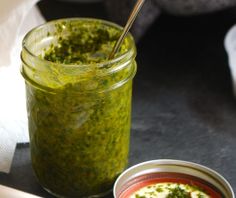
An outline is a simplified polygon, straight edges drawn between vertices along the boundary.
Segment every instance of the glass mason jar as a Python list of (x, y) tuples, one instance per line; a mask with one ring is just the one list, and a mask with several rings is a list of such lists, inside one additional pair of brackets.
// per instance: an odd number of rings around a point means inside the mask
[(49, 22), (34, 29), (27, 34), (23, 41), (23, 47), (21, 55), (22, 61), (22, 65), (21, 72), (25, 80), (26, 89), (28, 120), (32, 166), (39, 182), (47, 191), (59, 197), (81, 197), (102, 196), (111, 189), (114, 181), (127, 165), (129, 148), (131, 113), (132, 80), (136, 72), (136, 64), (135, 60), (136, 52), (135, 42), (130, 34), (126, 37), (126, 48), (125, 53), (121, 54), (113, 59), (97, 63), (85, 64), (73, 64), (57, 63), (46, 60), (42, 57), (46, 49), (59, 41), (61, 37), (79, 29), (78, 24), (83, 24), (93, 29), (93, 23), (98, 23), (105, 28), (111, 29), (121, 32), (122, 28), (112, 23), (103, 20), (74, 18), (75, 19), (62, 19)]

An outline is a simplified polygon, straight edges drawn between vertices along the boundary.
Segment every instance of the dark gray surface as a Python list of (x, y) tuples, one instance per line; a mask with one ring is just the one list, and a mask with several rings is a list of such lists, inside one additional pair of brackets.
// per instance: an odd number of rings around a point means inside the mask
[[(162, 15), (150, 29), (138, 45), (138, 71), (134, 81), (132, 128), (130, 158), (130, 166), (146, 160), (168, 158), (186, 160), (199, 163), (217, 171), (225, 177), (236, 190), (236, 101), (232, 94), (230, 76), (227, 61), (227, 57), (223, 47), (223, 39), (226, 32), (236, 21), (236, 11), (232, 9), (210, 15), (198, 16), (185, 18)], [(0, 183), (6, 185), (45, 197), (52, 197), (42, 189), (35, 179), (30, 163), (29, 150), (27, 143), (26, 145), (18, 145), (10, 174), (0, 173)], [(54, 10), (51, 18), (46, 14), (49, 19), (75, 15), (82, 16), (76, 11), (83, 6), (61, 4), (57, 6), (64, 6), (65, 14)], [(44, 3), (40, 6), (44, 13), (51, 7)], [(90, 11), (97, 8), (88, 9), (87, 16), (95, 16)], [(106, 14), (102, 13), (97, 16), (104, 18)], [(67, 11), (69, 6), (71, 10)]]

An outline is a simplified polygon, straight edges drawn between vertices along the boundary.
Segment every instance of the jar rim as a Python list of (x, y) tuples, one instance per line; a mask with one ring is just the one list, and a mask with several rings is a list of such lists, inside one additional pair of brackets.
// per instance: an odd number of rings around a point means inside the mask
[(118, 30), (122, 31), (123, 27), (112, 22), (106, 20), (94, 18), (80, 17), (73, 17), (71, 18), (64, 18), (52, 20), (35, 27), (36, 28), (31, 29), (24, 37), (22, 43), (22, 49), (23, 49), (31, 56), (39, 61), (42, 61), (49, 64), (55, 65), (59, 65), (65, 67), (81, 67), (87, 67), (95, 64), (96, 66), (97, 64), (98, 68), (102, 68), (106, 66), (106, 65), (110, 65), (120, 61), (125, 58), (127, 57), (128, 59), (135, 55), (136, 51), (131, 49), (135, 48), (135, 42), (133, 36), (129, 32), (126, 37), (128, 37), (130, 43), (129, 47), (127, 51), (117, 56), (110, 60), (105, 60), (101, 62), (97, 63), (79, 64), (73, 64), (57, 63), (47, 60), (44, 59), (39, 56), (34, 54), (27, 46), (26, 42), (29, 37), (36, 31), (42, 28), (47, 25), (49, 25), (55, 23), (66, 21), (76, 21), (101, 22), (101, 23), (111, 27), (117, 28)]

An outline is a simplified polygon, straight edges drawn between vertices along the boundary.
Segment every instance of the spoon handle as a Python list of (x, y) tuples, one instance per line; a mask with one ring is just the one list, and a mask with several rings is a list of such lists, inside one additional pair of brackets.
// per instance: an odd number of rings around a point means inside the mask
[(145, 1), (146, 0), (138, 0), (133, 9), (126, 24), (126, 25), (123, 30), (121, 36), (120, 36), (112, 50), (112, 51), (109, 57), (109, 60), (113, 58), (114, 58), (115, 54), (118, 50), (123, 41), (123, 40), (126, 36), (131, 27), (137, 16)]

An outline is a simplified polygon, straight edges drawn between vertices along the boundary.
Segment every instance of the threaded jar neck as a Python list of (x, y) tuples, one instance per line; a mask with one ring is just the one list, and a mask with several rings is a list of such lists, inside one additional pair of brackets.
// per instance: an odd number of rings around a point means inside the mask
[[(22, 66), (21, 71), (23, 76), (27, 82), (41, 89), (55, 91), (66, 85), (75, 83), (90, 84), (89, 86), (85, 86), (85, 91), (99, 90), (103, 91), (120, 85), (134, 76), (136, 69), (135, 59), (136, 53), (136, 49), (134, 40), (131, 34), (128, 35), (121, 51), (117, 56), (110, 60), (105, 59), (100, 62), (84, 63), (71, 62), (67, 63), (63, 62), (56, 62), (49, 60), (47, 60), (43, 57), (49, 48), (53, 45), (60, 45), (59, 40), (69, 36), (77, 31), (80, 31), (80, 27), (83, 27), (83, 31), (85, 30), (87, 35), (91, 35), (94, 28), (98, 28), (98, 31), (106, 31), (110, 34), (117, 33), (121, 33), (122, 27), (110, 22), (98, 19), (78, 18), (70, 18), (68, 19), (60, 19), (49, 22), (35, 28), (28, 33), (23, 40), (21, 57), (22, 61)], [(106, 86), (105, 85), (107, 80), (112, 79), (110, 78), (116, 79)]]

